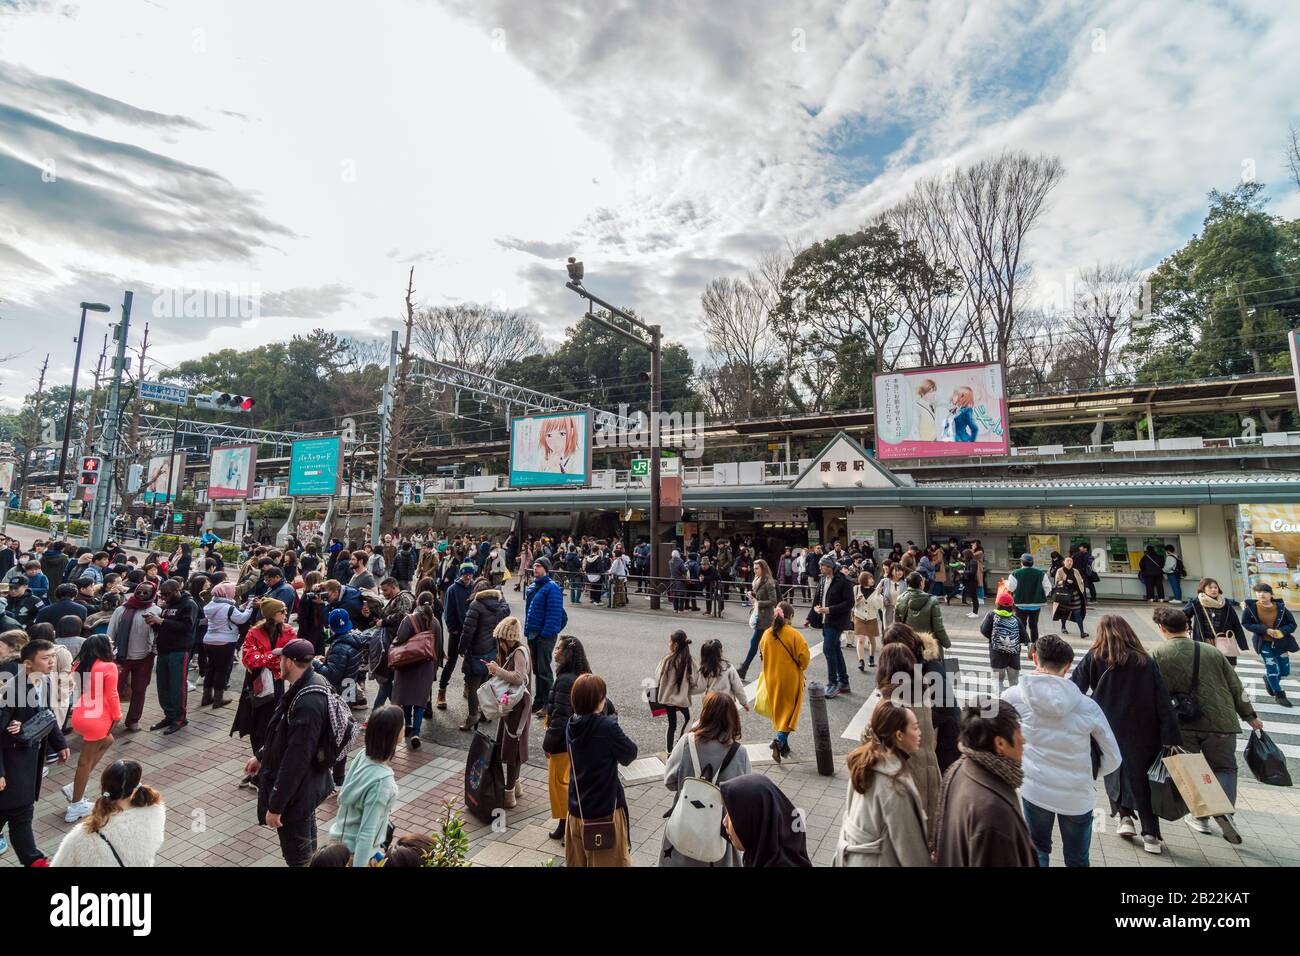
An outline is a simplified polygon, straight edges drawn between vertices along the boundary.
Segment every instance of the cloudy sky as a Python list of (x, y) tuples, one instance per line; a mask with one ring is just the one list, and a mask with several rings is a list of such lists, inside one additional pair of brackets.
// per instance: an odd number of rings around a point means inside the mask
[[(79, 300), (120, 304), (124, 288), (135, 290), (134, 333), (149, 319), (152, 355), (170, 364), (222, 347), (250, 347), (315, 327), (374, 337), (395, 326), (408, 267), (415, 266), (417, 296), (427, 302), (486, 301), (531, 312), (554, 338), (580, 312), (578, 299), (564, 289), (563, 258), (574, 251), (587, 262), (589, 287), (656, 320), (698, 350), (698, 294), (712, 276), (742, 273), (763, 250), (851, 229), (905, 193), (914, 179), (1009, 147), (1060, 154), (1067, 174), (1028, 250), (1038, 281), (1047, 286), (1100, 259), (1152, 265), (1199, 228), (1206, 191), (1251, 176), (1269, 185), (1275, 212), (1300, 216), (1300, 195), (1284, 174), (1287, 125), (1300, 123), (1300, 3), (1145, 0), (1134, 2), (975, 0), (393, 0), (365, 5), (278, 0), (0, 0), (0, 353), (17, 353), (0, 371), (0, 402), (21, 400), (48, 350), (54, 382), (69, 380)], [(220, 291), (197, 317), (183, 308), (194, 290)], [(95, 316), (86, 340), (98, 350), (108, 316)]]

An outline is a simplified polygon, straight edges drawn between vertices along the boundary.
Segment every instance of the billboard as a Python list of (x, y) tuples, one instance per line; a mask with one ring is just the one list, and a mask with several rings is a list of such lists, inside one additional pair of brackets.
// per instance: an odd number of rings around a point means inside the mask
[(251, 444), (217, 447), (212, 449), (209, 477), (208, 500), (248, 498), (254, 481), (256, 464), (256, 446)]
[(876, 455), (881, 460), (916, 458), (966, 457), (976, 455), (1010, 454), (1007, 405), (1002, 366), (994, 363), (961, 365), (878, 374), (873, 379)]
[(325, 438), (301, 439), (293, 442), (291, 454), (289, 488), (289, 496), (323, 495), (328, 496), (339, 494), (342, 484), (343, 436), (332, 436)]
[(0, 490), (8, 491), (12, 489), (14, 478), (16, 461), (8, 460), (10, 461), (0, 461)]
[(173, 455), (152, 456), (144, 474), (142, 499), (146, 504), (160, 503), (172, 500), (178, 495), (182, 487), (187, 454), (181, 450)]
[(583, 410), (513, 418), (511, 424), (510, 483), (512, 487), (583, 486), (589, 484), (591, 468), (591, 415)]

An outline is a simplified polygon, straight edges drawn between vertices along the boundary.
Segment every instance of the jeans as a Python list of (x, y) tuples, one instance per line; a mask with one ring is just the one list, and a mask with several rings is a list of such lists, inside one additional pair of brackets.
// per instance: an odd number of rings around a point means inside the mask
[(1036, 642), (1039, 634), (1038, 628), (1040, 612), (1041, 609), (1037, 607), (1031, 608), (1026, 608), (1016, 607), (1014, 612), (1017, 619), (1021, 621), (1027, 629), (1031, 642)]
[(1166, 575), (1173, 598), (1181, 603), (1182, 599), (1181, 585), (1179, 577), (1176, 573), (1171, 573)]
[[(375, 697), (372, 703), (371, 712), (373, 714), (386, 704), (391, 697), (392, 681), (388, 681), (377, 681), (378, 686)], [(408, 714), (407, 725), (410, 723)]]
[(1267, 642), (1261, 642), (1260, 654), (1265, 666), (1265, 682), (1268, 693), (1275, 697), (1282, 696), (1281, 679), (1290, 675), (1291, 668), (1288, 654), (1278, 652)]
[(159, 701), (165, 717), (171, 724), (181, 724), (186, 719), (188, 651), (176, 651), (160, 654), (157, 658), (157, 689)]
[(282, 820), (280, 828), (276, 831), (280, 844), (283, 858), (289, 867), (307, 867), (317, 847), (317, 829), (314, 809), (306, 819), (298, 821)]
[(1093, 823), (1093, 813), (1089, 812), (1075, 816), (1058, 814), (1037, 806), (1022, 798), (1023, 809), (1031, 838), (1037, 852), (1040, 866), (1048, 868), (1052, 842), (1053, 821), (1059, 821), (1063, 854), (1066, 867), (1089, 867), (1089, 847)]
[(409, 736), (419, 736), (424, 715), (424, 710), (423, 706), (403, 705), (403, 711), (406, 725), (410, 730)]
[(750, 664), (758, 653), (759, 645), (763, 632), (761, 628), (756, 626), (752, 634), (750, 644), (747, 655), (739, 670), (742, 672), (746, 672)]
[(1238, 767), (1235, 750), (1236, 734), (1225, 734), (1183, 729), (1183, 746), (1189, 752), (1202, 754), (1231, 803), (1236, 805)]
[(534, 681), (532, 708), (535, 712), (548, 705), (554, 682), (552, 662), (557, 635), (538, 635), (528, 639), (529, 652), (532, 658)]
[(10, 809), (0, 809), (0, 832), (8, 826), (11, 841), (19, 861), (24, 867), (29, 866), (35, 861), (44, 858), (44, 854), (37, 848), (32, 827), (34, 804)]
[(1065, 620), (1061, 621), (1061, 634), (1067, 633), (1067, 625), (1070, 620), (1078, 624), (1080, 636), (1084, 637), (1083, 618), (1083, 611), (1080, 609), (1071, 612), (1068, 621)]
[(849, 685), (848, 673), (841, 645), (841, 631), (837, 628), (823, 626), (822, 630), (823, 638), (823, 654), (827, 662), (828, 674), (827, 689), (836, 686), (845, 687)]
[(577, 574), (571, 574), (569, 583), (570, 585), (570, 599), (572, 603), (581, 603), (582, 579), (581, 575)]

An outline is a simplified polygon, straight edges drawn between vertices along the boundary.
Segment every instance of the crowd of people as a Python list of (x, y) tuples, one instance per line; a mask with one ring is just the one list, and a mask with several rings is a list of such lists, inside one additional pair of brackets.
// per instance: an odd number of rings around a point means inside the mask
[[(420, 748), (423, 721), (434, 709), (447, 710), (452, 680), (461, 675), (464, 732), (487, 735), (502, 773), (504, 809), (518, 803), (533, 720), (540, 721), (551, 812), (569, 866), (630, 866), (631, 824), (618, 770), (637, 758), (637, 746), (620, 728), (614, 699), (568, 624), (566, 606), (610, 582), (606, 560), (635, 575), (648, 554), (592, 539), (385, 536), (378, 545), (288, 541), (282, 548), (253, 543), (228, 570), (211, 533), (197, 551), (188, 543), (141, 559), (110, 542), (100, 551), (40, 540), (26, 551), (12, 538), (0, 550), (4, 621), (0, 639), (0, 824), (24, 865), (49, 865), (32, 834), (32, 813), (50, 763), (71, 760), (70, 735), (81, 740), (72, 781), (62, 788), (71, 830), (52, 863), (152, 862), (162, 840), (165, 806), (133, 760), (111, 760), (116, 735), (138, 733), (150, 682), (162, 716), (146, 730), (168, 736), (184, 731), (199, 686), (199, 708), (233, 705), (231, 732), (249, 740), (250, 753), (238, 785), (257, 792), (257, 821), (274, 829), (288, 865), (419, 865), (424, 836), (394, 834), (390, 815), (401, 794), (391, 765), (399, 747)], [(980, 542), (900, 548), (882, 557), (851, 542), (782, 556), (776, 572), (743, 542), (685, 542), (688, 563), (744, 565), (726, 579), (749, 608), (747, 654), (737, 667), (716, 639), (695, 648), (685, 629), (671, 630), (649, 694), (652, 712), (667, 717), (665, 786), (677, 795), (661, 847), (660, 866), (810, 866), (797, 809), (768, 776), (754, 773), (741, 742), (740, 713), (753, 710), (771, 722), (773, 762), (791, 758), (811, 657), (804, 629), (821, 630), (828, 699), (851, 690), (845, 639), (873, 698), (861, 745), (847, 757), (848, 785), (835, 865), (1046, 865), (1058, 829), (1066, 865), (1086, 866), (1099, 776), (1121, 835), (1158, 854), (1163, 848), (1147, 772), (1155, 760), (1177, 748), (1203, 754), (1230, 800), (1235, 800), (1237, 720), (1262, 730), (1234, 669), (1248, 632), (1265, 664), (1269, 694), (1282, 702), (1297, 621), (1264, 584), (1240, 610), (1207, 578), (1185, 607), (1156, 607), (1153, 620), (1164, 641), (1148, 652), (1123, 617), (1103, 614), (1081, 660), (1062, 636), (1075, 623), (1081, 638), (1093, 581), (1086, 556), (1069, 555), (1044, 572), (1028, 554), (998, 588), (978, 627), (988, 643), (995, 695), (961, 708), (944, 658), (951, 645), (943, 611), (956, 596), (978, 617), (985, 590)], [(325, 842), (317, 833), (316, 808), (337, 789), (339, 806)], [(1040, 611), (1051, 601), (1062, 634), (1038, 632)], [(1214, 818), (1226, 840), (1240, 842), (1230, 814)], [(756, 657), (762, 662), (755, 693), (744, 685)], [(691, 591), (673, 591), (674, 611), (688, 610)], [(1194, 716), (1175, 712), (1178, 696), (1195, 699)], [(680, 799), (712, 785), (717, 800)], [(706, 602), (726, 599), (722, 583), (704, 591)], [(1211, 820), (1188, 818), (1193, 830), (1212, 833)], [(230, 687), (236, 659), (243, 667), (242, 687)]]

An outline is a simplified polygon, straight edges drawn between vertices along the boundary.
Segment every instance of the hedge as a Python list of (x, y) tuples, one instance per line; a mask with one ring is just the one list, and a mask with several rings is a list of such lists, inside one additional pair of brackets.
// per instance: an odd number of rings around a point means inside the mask
[[(8, 512), (9, 520), (15, 523), (47, 530), (52, 530), (51, 517), (45, 514), (10, 509)], [(89, 524), (79, 519), (71, 519), (68, 523), (67, 534), (74, 536), (84, 536), (89, 534)]]
[[(173, 553), (182, 541), (191, 544), (192, 548), (197, 551), (201, 549), (199, 539), (168, 534), (158, 536), (150, 540), (153, 549), (165, 555)], [(241, 547), (237, 544), (219, 543), (215, 549), (221, 554), (224, 561), (229, 564), (239, 564)]]

